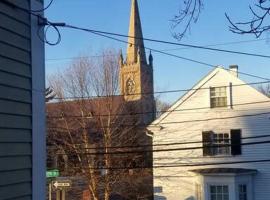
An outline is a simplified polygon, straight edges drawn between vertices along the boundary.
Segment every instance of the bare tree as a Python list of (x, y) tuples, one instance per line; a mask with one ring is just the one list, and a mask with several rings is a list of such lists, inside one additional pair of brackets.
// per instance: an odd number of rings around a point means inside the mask
[[(264, 32), (266, 32), (270, 30), (269, 18), (270, 20), (270, 0), (256, 0), (253, 6), (248, 6), (252, 16), (250, 20), (234, 22), (227, 13), (225, 15), (229, 23), (230, 23), (229, 30), (234, 33), (239, 34), (254, 34), (257, 38), (261, 36)], [(203, 8), (203, 0), (184, 0), (180, 2), (180, 7), (179, 12), (172, 20), (172, 29), (180, 29), (176, 31), (173, 36), (180, 41), (190, 29), (193, 23), (196, 23), (199, 18), (201, 12)]]
[(233, 22), (227, 14), (226, 13), (226, 17), (230, 23), (230, 29), (233, 33), (242, 34), (254, 34), (257, 38), (261, 36), (264, 32), (266, 32), (270, 30), (270, 26), (269, 22), (270, 16), (270, 1), (268, 0), (257, 0), (257, 3), (253, 6), (249, 6), (249, 9), (252, 15), (252, 19), (242, 22)]
[(266, 85), (262, 86), (264, 85), (262, 85), (258, 87), (258, 90), (262, 93), (268, 97), (270, 97), (270, 85), (268, 84)]
[(177, 39), (180, 40), (185, 36), (185, 34), (190, 30), (193, 23), (196, 23), (199, 18), (201, 12), (203, 8), (203, 1), (201, 0), (181, 0), (180, 2), (180, 6), (178, 14), (175, 15), (171, 21), (172, 21), (172, 28), (175, 29), (181, 27), (180, 30), (174, 31), (173, 37)]
[(156, 110), (157, 110), (156, 114), (157, 118), (164, 113), (169, 109), (171, 105), (168, 103), (164, 101), (160, 100), (160, 98), (156, 98), (155, 103), (156, 101)]
[[(112, 154), (112, 152), (131, 150), (128, 148), (121, 148), (122, 146), (137, 145), (141, 142), (141, 135), (137, 133), (140, 126), (140, 119), (128, 114), (139, 105), (130, 104), (126, 104), (123, 97), (119, 95), (118, 72), (118, 60), (115, 56), (115, 51), (109, 51), (104, 52), (104, 56), (99, 59), (82, 58), (78, 60), (74, 60), (70, 67), (65, 71), (49, 77), (49, 82), (55, 93), (57, 102), (52, 103), (47, 106), (48, 124), (48, 143), (57, 148), (54, 152), (58, 156), (68, 155), (68, 166), (65, 167), (65, 174), (71, 176), (81, 176), (86, 179), (89, 191), (94, 200), (108, 200), (113, 193), (120, 193), (122, 196), (129, 195), (130, 191), (121, 191), (115, 186), (120, 185), (125, 181), (129, 181), (126, 178), (128, 170), (113, 170), (113, 168), (129, 168), (139, 161), (143, 157), (139, 154), (129, 155), (121, 154)], [(131, 186), (129, 187), (132, 191), (132, 181), (130, 181)]]

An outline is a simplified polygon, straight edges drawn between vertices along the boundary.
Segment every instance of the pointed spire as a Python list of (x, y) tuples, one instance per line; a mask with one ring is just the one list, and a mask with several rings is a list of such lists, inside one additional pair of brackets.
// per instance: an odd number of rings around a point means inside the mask
[(121, 49), (119, 56), (119, 65), (122, 66), (123, 66), (123, 56), (122, 51)]
[(153, 60), (152, 51), (150, 49), (149, 60), (149, 64), (152, 68), (153, 66)]
[(130, 18), (129, 35), (130, 36), (132, 36), (128, 39), (127, 56), (127, 61), (128, 63), (137, 62), (137, 53), (139, 49), (141, 60), (141, 61), (146, 63), (146, 57), (145, 53), (144, 44), (143, 40), (139, 38), (143, 38), (141, 23), (140, 18), (138, 5), (137, 0), (132, 0), (131, 14)]

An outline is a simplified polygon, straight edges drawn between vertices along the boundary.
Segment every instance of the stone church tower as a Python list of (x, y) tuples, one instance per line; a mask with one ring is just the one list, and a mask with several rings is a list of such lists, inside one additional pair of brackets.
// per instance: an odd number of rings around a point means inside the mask
[(122, 53), (119, 58), (120, 70), (120, 81), (121, 95), (123, 95), (126, 102), (130, 102), (137, 105), (136, 112), (143, 113), (142, 118), (142, 122), (145, 124), (149, 124), (154, 120), (155, 116), (155, 102), (153, 92), (154, 92), (153, 83), (153, 58), (150, 51), (149, 59), (147, 64), (147, 60), (144, 45), (143, 36), (140, 18), (138, 5), (137, 0), (132, 0), (131, 15), (130, 17), (129, 34), (126, 59), (124, 60)]

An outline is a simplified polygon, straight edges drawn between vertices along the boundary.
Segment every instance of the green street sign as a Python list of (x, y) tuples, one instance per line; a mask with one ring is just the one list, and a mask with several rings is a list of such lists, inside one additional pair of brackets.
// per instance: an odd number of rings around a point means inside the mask
[(46, 171), (46, 177), (48, 178), (59, 177), (60, 173), (59, 175), (59, 170), (55, 169), (54, 170), (50, 170)]

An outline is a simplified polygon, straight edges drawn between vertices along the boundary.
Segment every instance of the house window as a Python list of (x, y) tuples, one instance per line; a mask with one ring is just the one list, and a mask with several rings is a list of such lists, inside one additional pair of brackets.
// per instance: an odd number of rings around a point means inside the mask
[(226, 155), (230, 154), (230, 143), (229, 134), (227, 133), (219, 133), (217, 134), (213, 134), (212, 145), (215, 147), (211, 148), (212, 150), (212, 155)]
[(238, 188), (239, 192), (238, 190), (239, 194), (239, 200), (247, 200), (247, 186), (244, 184), (240, 184)]
[(227, 105), (227, 100), (226, 87), (210, 87), (210, 104), (211, 108), (222, 107), (226, 107)]
[(218, 155), (229, 155), (230, 153), (230, 141), (229, 134), (227, 133), (221, 133), (207, 132), (203, 132), (203, 150), (204, 155), (211, 155), (209, 156)]
[(229, 190), (228, 185), (211, 185), (210, 188), (210, 200), (229, 200)]
[(239, 129), (234, 129), (229, 132), (231, 133), (216, 133), (212, 131), (207, 131), (202, 133), (203, 147), (203, 155), (205, 156), (226, 155), (240, 155), (241, 153), (241, 130)]

